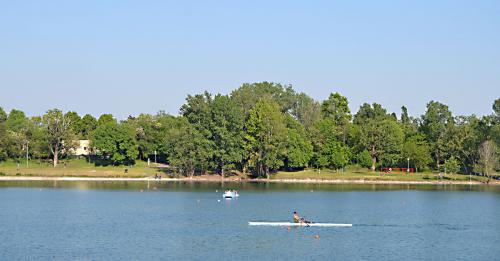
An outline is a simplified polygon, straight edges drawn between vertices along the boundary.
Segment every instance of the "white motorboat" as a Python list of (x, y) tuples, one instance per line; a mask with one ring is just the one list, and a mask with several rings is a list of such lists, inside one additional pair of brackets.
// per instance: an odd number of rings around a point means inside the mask
[(223, 195), (223, 198), (234, 198), (239, 197), (238, 191), (232, 190), (226, 190)]

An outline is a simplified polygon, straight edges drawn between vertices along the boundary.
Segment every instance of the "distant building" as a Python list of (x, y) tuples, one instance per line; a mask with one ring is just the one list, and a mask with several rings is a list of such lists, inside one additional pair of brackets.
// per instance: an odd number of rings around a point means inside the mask
[(79, 140), (78, 143), (77, 147), (74, 150), (74, 155), (79, 156), (85, 156), (89, 155), (92, 151), (92, 150), (90, 147), (90, 140)]

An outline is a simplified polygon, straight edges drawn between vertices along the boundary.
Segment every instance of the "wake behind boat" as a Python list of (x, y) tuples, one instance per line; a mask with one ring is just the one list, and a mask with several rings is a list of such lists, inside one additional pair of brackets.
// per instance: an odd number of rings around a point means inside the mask
[(305, 223), (285, 222), (267, 222), (253, 221), (249, 221), (249, 225), (252, 226), (301, 226), (322, 227), (352, 227), (352, 224), (329, 223)]

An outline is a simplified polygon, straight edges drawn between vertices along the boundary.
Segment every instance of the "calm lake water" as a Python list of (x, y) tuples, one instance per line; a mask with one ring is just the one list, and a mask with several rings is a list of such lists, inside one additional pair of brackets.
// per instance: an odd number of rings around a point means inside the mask
[[(0, 258), (4, 260), (258, 260), (500, 260), (500, 187), (468, 186), (321, 185), (210, 183), (155, 183), (135, 182), (7, 182), (0, 182)], [(249, 227), (247, 221), (289, 221), (293, 210), (315, 222), (353, 223), (352, 228), (300, 228), (288, 230), (284, 227)], [(233, 200), (223, 200), (220, 194), (223, 189), (240, 189), (240, 198)]]

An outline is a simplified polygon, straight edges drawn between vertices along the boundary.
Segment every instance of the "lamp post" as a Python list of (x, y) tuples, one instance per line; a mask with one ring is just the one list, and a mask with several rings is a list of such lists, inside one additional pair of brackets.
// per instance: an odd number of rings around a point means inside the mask
[(445, 160), (444, 171), (445, 176), (447, 172), (447, 160)]
[(409, 162), (410, 158), (407, 158), (407, 172), (409, 172)]
[(26, 144), (26, 164), (28, 168), (29, 165), (29, 141), (27, 141)]
[(155, 149), (154, 154), (155, 159), (154, 157), (155, 161), (155, 166), (157, 164), (156, 155), (157, 157), (157, 152)]

